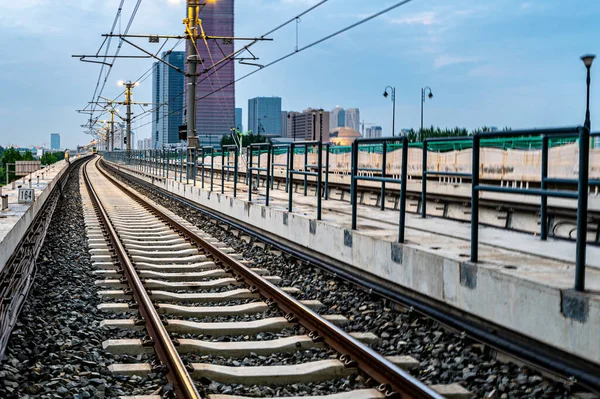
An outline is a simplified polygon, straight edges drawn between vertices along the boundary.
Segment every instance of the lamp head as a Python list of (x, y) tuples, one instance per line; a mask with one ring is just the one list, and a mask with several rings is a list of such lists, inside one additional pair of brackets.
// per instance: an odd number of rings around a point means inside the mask
[(595, 57), (595, 55), (589, 54), (582, 56), (581, 59), (586, 67), (589, 68), (590, 68), (592, 64)]
[(387, 88), (384, 92), (383, 96), (384, 96), (386, 99), (389, 95), (387, 91)]
[(430, 91), (428, 96), (430, 100), (431, 98), (432, 100), (433, 96), (432, 91), (431, 93)]
[(118, 86), (124, 86), (124, 82), (121, 80), (120, 79), (117, 83)]

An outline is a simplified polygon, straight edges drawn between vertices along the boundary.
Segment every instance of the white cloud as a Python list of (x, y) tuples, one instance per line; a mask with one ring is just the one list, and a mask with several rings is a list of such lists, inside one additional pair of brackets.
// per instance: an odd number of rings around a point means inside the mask
[(437, 68), (441, 68), (449, 65), (467, 63), (473, 63), (478, 61), (478, 58), (474, 57), (461, 56), (457, 56), (445, 54), (438, 56), (434, 61), (434, 66)]
[(419, 13), (400, 18), (392, 19), (391, 22), (395, 24), (416, 25), (427, 25), (425, 26), (431, 25), (437, 22), (436, 15), (434, 12), (423, 12)]

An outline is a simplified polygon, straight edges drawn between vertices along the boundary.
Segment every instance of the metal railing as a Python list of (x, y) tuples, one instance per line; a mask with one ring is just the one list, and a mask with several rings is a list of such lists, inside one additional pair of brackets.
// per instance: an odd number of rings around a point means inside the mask
[[(576, 258), (575, 285), (575, 291), (583, 291), (585, 287), (585, 271), (588, 203), (588, 181), (589, 169), (590, 131), (584, 127), (562, 128), (538, 130), (525, 130), (477, 133), (473, 137), (472, 172), (471, 219), (471, 254), (470, 258), (472, 262), (478, 262), (479, 224), (479, 193), (485, 191), (492, 192), (541, 196), (541, 206), (540, 211), (542, 240), (547, 238), (547, 197), (578, 199), (577, 216)], [(541, 189), (536, 189), (509, 187), (502, 187), (480, 184), (480, 145), (482, 138), (497, 137), (511, 137), (534, 136), (543, 136), (541, 179)], [(579, 139), (579, 175), (577, 192), (552, 190), (547, 189), (548, 177), (548, 137), (567, 137), (577, 135)]]
[[(221, 193), (224, 194), (225, 182), (225, 173), (227, 170), (227, 181), (231, 181), (229, 179), (230, 172), (233, 168), (233, 179), (234, 183), (233, 188), (233, 196), (237, 197), (238, 170), (239, 164), (239, 150), (237, 145), (225, 145), (221, 147), (222, 160), (221, 161), (222, 166), (221, 169)], [(231, 162), (230, 155), (233, 149), (234, 157), (232, 166)], [(225, 161), (225, 155), (227, 152), (227, 161)]]
[[(290, 156), (290, 144), (276, 144), (271, 146), (272, 157), (271, 170), (271, 189), (275, 188), (274, 187), (274, 182), (275, 168), (276, 166), (281, 167), (285, 167), (285, 173), (286, 183), (285, 192), (287, 193), (289, 189), (289, 180)], [(275, 151), (280, 148), (286, 148), (286, 163), (275, 163)]]
[[(528, 130), (478, 133), (473, 136), (425, 139), (423, 143), (422, 170), (421, 217), (427, 217), (427, 177), (432, 176), (445, 176), (471, 179), (471, 262), (479, 262), (479, 204), (481, 192), (490, 192), (540, 196), (540, 238), (547, 241), (549, 232), (548, 197), (578, 200), (576, 232), (576, 265), (575, 290), (585, 290), (585, 264), (587, 229), (587, 206), (589, 185), (600, 186), (600, 180), (589, 180), (589, 154), (591, 137), (600, 137), (600, 132), (590, 133), (587, 129), (579, 127), (554, 129)], [(329, 165), (330, 144), (319, 141), (307, 141), (288, 144), (255, 143), (247, 147), (248, 201), (252, 201), (255, 178), (260, 188), (262, 171), (266, 173), (265, 189), (265, 206), (270, 204), (276, 167), (285, 168), (286, 190), (288, 194), (288, 211), (293, 212), (294, 175), (303, 175), (304, 195), (308, 196), (308, 177), (316, 177), (317, 221), (322, 219), (322, 198), (328, 199)], [(382, 138), (359, 138), (352, 144), (351, 163), (351, 185), (352, 229), (357, 230), (358, 214), (358, 189), (360, 181), (381, 182), (380, 209), (385, 210), (386, 184), (400, 184), (398, 242), (403, 243), (405, 238), (408, 162), (408, 141), (406, 137), (386, 137)], [(494, 138), (517, 139), (531, 136), (541, 137), (541, 153), (540, 188), (507, 187), (481, 183), (483, 165), (480, 161), (482, 147), (487, 147)], [(128, 154), (124, 152), (105, 153), (107, 159), (131, 164), (148, 173), (169, 177), (172, 165), (176, 181), (178, 168), (180, 181), (182, 181), (186, 164), (186, 150), (175, 150), (175, 160), (171, 150), (145, 150)], [(463, 142), (473, 150), (470, 172), (457, 172), (429, 169), (428, 152), (444, 142)], [(559, 178), (549, 177), (549, 149), (553, 143), (564, 139), (577, 140), (579, 147), (579, 178)], [(221, 163), (221, 193), (225, 194), (225, 179), (230, 182), (230, 174), (233, 174), (233, 197), (238, 195), (240, 149), (234, 144), (220, 147)], [(193, 184), (196, 185), (197, 168), (201, 168), (202, 188), (205, 184), (206, 169), (210, 168), (210, 190), (214, 190), (215, 156), (219, 156), (219, 148), (200, 147), (202, 159), (193, 169)], [(382, 162), (381, 167), (359, 166), (359, 153), (370, 146), (382, 151)], [(394, 168), (387, 164), (389, 151), (401, 150), (401, 169), (400, 178), (388, 171)], [(578, 185), (578, 191), (549, 189), (553, 185)], [(277, 149), (286, 149), (286, 163), (275, 162)], [(310, 152), (318, 154), (317, 164), (309, 164)], [(303, 155), (304, 165), (296, 169), (293, 162)], [(261, 157), (267, 153), (266, 165), (262, 165)], [(325, 160), (323, 164), (323, 150), (325, 146), (326, 151)], [(211, 162), (204, 160), (207, 155), (211, 156)], [(187, 185), (190, 178), (185, 172)], [(323, 188), (323, 176), (326, 182)]]
[[(248, 161), (247, 174), (249, 176), (248, 191), (248, 201), (252, 202), (253, 180), (253, 172), (257, 172), (257, 192), (260, 187), (261, 178), (259, 173), (262, 171), (266, 172), (266, 179), (265, 183), (266, 191), (266, 196), (265, 205), (269, 207), (269, 203), (271, 168), (269, 165), (271, 164), (271, 143), (255, 143), (249, 145), (247, 148), (247, 157)], [(261, 150), (266, 148), (267, 162), (266, 166), (261, 168)], [(256, 168), (253, 164), (254, 153), (255, 149), (258, 153), (258, 160)]]
[[(307, 141), (303, 142), (294, 142), (290, 144), (289, 154), (289, 164), (288, 173), (289, 177), (288, 204), (288, 211), (293, 212), (293, 174), (304, 175), (304, 196), (307, 196), (307, 182), (308, 176), (315, 176), (317, 179), (316, 195), (317, 199), (317, 220), (322, 220), (322, 173), (323, 169), (322, 158), (322, 153), (323, 143), (320, 141)], [(310, 172), (308, 166), (308, 149), (317, 147), (317, 172)], [(303, 170), (296, 170), (294, 166), (295, 148), (303, 148), (304, 152), (304, 166)]]
[[(214, 185), (214, 147), (210, 146), (205, 146), (200, 148), (200, 156), (201, 162), (199, 162), (197, 166), (201, 169), (201, 187), (205, 189), (205, 170), (208, 166), (210, 169), (210, 191), (213, 191)], [(210, 152), (211, 162), (210, 164), (205, 163), (206, 153)]]
[[(352, 229), (356, 231), (357, 227), (358, 199), (358, 180), (381, 182), (382, 186), (382, 195), (381, 202), (384, 210), (385, 188), (385, 183), (393, 183), (400, 184), (400, 199), (399, 208), (400, 212), (399, 219), (399, 229), (398, 242), (403, 243), (405, 239), (406, 201), (407, 168), (408, 158), (408, 140), (406, 136), (400, 137), (363, 138), (355, 140), (352, 146), (351, 188), (352, 216)], [(380, 142), (383, 146), (384, 152), (383, 160), (384, 160), (381, 170), (383, 176), (360, 176), (359, 172), (368, 168), (359, 168), (359, 146), (362, 144), (379, 144)], [(401, 175), (400, 179), (388, 178), (386, 175), (386, 158), (387, 144), (397, 142), (401, 142), (402, 158)]]
[[(422, 182), (421, 205), (421, 217), (426, 219), (427, 205), (427, 176), (438, 176), (461, 177), (467, 177), (471, 179), (472, 173), (466, 173), (428, 170), (428, 147), (430, 142), (470, 141), (474, 140), (472, 136), (462, 136), (460, 137), (432, 138), (427, 138), (423, 141), (422, 154)], [(385, 154), (384, 159), (385, 161)]]

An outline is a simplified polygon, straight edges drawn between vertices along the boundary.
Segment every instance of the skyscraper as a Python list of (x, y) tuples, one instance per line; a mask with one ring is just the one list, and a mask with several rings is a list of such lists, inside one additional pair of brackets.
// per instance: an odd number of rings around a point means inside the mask
[(286, 138), (288, 137), (288, 112), (286, 111), (281, 111), (281, 137)]
[[(198, 71), (208, 70), (208, 73), (200, 75), (196, 90), (196, 108), (197, 118), (196, 127), (200, 143), (218, 143), (222, 136), (230, 133), (231, 127), (235, 126), (235, 84), (231, 84), (234, 80), (234, 60), (228, 60), (213, 70), (212, 66), (222, 60), (224, 54), (228, 55), (234, 52), (234, 45), (233, 40), (207, 40), (207, 44), (199, 38), (197, 45), (199, 56), (203, 62), (198, 65)], [(234, 0), (219, 0), (206, 2), (201, 11), (200, 16), (205, 34), (211, 36), (234, 37)], [(185, 46), (189, 46), (188, 40)]]
[[(301, 113), (292, 111), (288, 112), (287, 137), (290, 139), (304, 141), (304, 140), (311, 141), (322, 139), (323, 142), (329, 142), (329, 137), (330, 113), (326, 111), (322, 113), (315, 109), (309, 108)], [(314, 116), (313, 111), (315, 111)]]
[(336, 128), (337, 127), (344, 127), (346, 118), (344, 109), (338, 106), (332, 110), (330, 114), (330, 130), (332, 130)]
[(374, 126), (366, 129), (366, 132), (365, 137), (370, 138), (375, 138), (382, 137), (382, 127), (380, 126)]
[(282, 122), (281, 119), (281, 97), (256, 97), (248, 101), (248, 129), (255, 133), (279, 136), (282, 136), (281, 127)]
[(355, 108), (350, 108), (345, 110), (345, 127), (348, 127), (353, 129), (357, 131), (360, 131), (360, 113), (359, 109)]
[(239, 131), (243, 131), (242, 116), (242, 108), (235, 108), (235, 120), (236, 118), (235, 124), (235, 128)]
[(57, 150), (61, 149), (60, 142), (60, 134), (58, 133), (51, 133), (50, 136), (50, 141), (51, 145), (50, 146), (52, 150)]
[[(175, 70), (164, 63), (160, 62), (155, 62), (153, 66), (153, 97), (154, 107), (152, 129), (153, 148), (161, 148), (170, 144), (176, 144), (180, 142), (178, 135), (178, 127), (183, 123), (183, 104), (184, 78), (183, 74)], [(163, 52), (161, 58), (170, 64), (184, 70), (185, 53), (181, 51), (175, 51), (173, 52)]]

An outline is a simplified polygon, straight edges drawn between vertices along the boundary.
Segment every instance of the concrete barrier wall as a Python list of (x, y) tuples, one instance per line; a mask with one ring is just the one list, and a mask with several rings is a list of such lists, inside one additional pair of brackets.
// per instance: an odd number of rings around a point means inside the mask
[[(0, 273), (14, 250), (25, 234), (25, 233), (44, 204), (61, 176), (66, 172), (68, 165), (67, 161), (61, 161), (43, 169), (39, 170), (18, 180), (16, 184), (18, 186), (28, 187), (28, 180), (32, 179), (32, 186), (35, 190), (35, 202), (31, 204), (17, 204), (18, 189), (12, 191), (10, 183), (7, 187), (3, 187), (3, 195), (9, 194), (9, 209), (5, 211), (0, 211), (0, 245)], [(37, 187), (37, 176), (42, 177), (44, 173), (43, 186)]]

